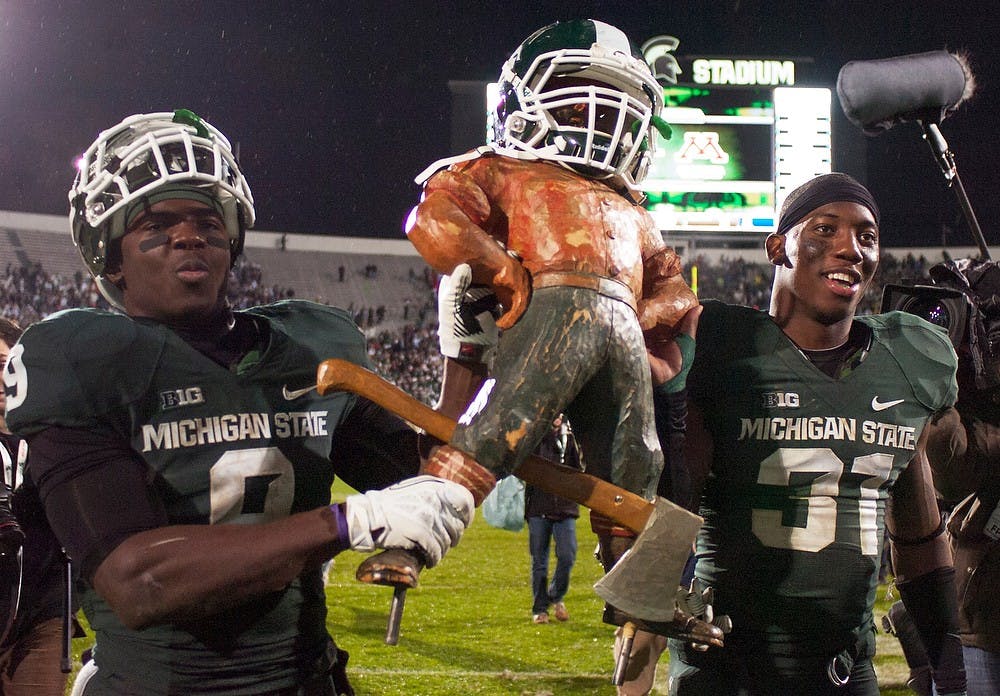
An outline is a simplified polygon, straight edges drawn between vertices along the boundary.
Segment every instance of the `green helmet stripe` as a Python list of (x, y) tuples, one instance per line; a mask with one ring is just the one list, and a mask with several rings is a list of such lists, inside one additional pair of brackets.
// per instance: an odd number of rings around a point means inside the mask
[(204, 138), (210, 138), (209, 132), (201, 118), (191, 110), (185, 109), (178, 109), (174, 111), (172, 122), (194, 127), (198, 136)]
[(590, 48), (598, 39), (598, 33), (594, 22), (589, 20), (573, 20), (575, 21), (559, 22), (549, 25), (538, 30), (522, 43), (515, 65), (515, 72), (521, 74), (542, 54), (567, 48)]

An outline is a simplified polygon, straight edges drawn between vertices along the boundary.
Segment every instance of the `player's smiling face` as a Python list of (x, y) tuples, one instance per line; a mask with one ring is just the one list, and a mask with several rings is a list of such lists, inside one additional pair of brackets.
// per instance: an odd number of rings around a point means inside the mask
[(184, 199), (171, 199), (156, 202), (137, 216), (121, 239), (121, 271), (107, 274), (108, 279), (122, 286), (125, 309), (130, 316), (146, 317), (167, 322), (190, 323), (216, 315), (224, 302), (224, 292), (229, 270), (230, 250), (226, 228), (219, 212), (203, 202)]
[(828, 325), (853, 316), (877, 268), (879, 260), (879, 244), (878, 229), (871, 211), (863, 205), (852, 202), (833, 202), (814, 209), (784, 236), (783, 249), (786, 262), (780, 265), (781, 286), (792, 294), (799, 310), (808, 312), (814, 320)]

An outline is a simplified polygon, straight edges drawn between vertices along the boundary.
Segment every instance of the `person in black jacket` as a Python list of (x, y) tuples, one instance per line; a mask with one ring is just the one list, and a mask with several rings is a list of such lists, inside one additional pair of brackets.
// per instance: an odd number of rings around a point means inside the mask
[[(0, 642), (0, 696), (62, 696), (68, 676), (61, 670), (60, 658), (63, 642), (63, 622), (66, 560), (60, 545), (48, 524), (36, 490), (24, 472), (27, 449), (23, 441), (10, 433), (3, 416), (4, 396), (0, 387), (0, 457), (3, 461), (4, 475), (0, 481), (0, 555), (5, 556), (2, 584), (5, 594), (17, 579), (9, 574), (20, 574), (20, 595), (16, 613), (0, 617), (0, 630), (9, 629)], [(21, 327), (11, 320), (0, 318), (0, 364), (4, 364), (22, 332)], [(4, 597), (5, 606), (10, 604), (12, 597)], [(18, 546), (21, 550), (21, 560), (17, 562)], [(77, 635), (83, 635), (74, 620)]]
[[(579, 514), (578, 506), (575, 502), (528, 485), (525, 492), (525, 518), (528, 524), (531, 561), (531, 583), (533, 596), (532, 613), (534, 623), (548, 623), (550, 606), (557, 621), (567, 621), (570, 616), (563, 600), (568, 589), (571, 571), (576, 559), (577, 545), (575, 524)], [(554, 462), (575, 468), (581, 468), (580, 456), (570, 427), (561, 414), (554, 420), (552, 429), (545, 435), (538, 448), (539, 456)], [(550, 581), (548, 575), (550, 547), (554, 544), (556, 563), (555, 569)]]

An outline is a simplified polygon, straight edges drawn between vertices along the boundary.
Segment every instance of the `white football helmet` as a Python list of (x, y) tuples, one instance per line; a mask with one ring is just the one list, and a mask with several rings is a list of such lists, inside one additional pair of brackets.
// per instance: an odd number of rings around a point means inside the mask
[(252, 193), (239, 167), (229, 141), (220, 131), (188, 110), (133, 115), (102, 133), (77, 162), (78, 173), (69, 194), (71, 224), (74, 243), (103, 296), (114, 306), (122, 308), (122, 292), (104, 277), (111, 244), (125, 234), (128, 214), (145, 199), (162, 187), (189, 187), (201, 190), (219, 202), (230, 241), (231, 259), (234, 263), (242, 249), (246, 230), (254, 224), (255, 216)]
[(659, 115), (664, 103), (662, 88), (637, 49), (621, 30), (602, 22), (588, 19), (557, 22), (541, 28), (524, 41), (502, 67), (499, 83), (500, 100), (493, 121), (492, 141), (498, 151), (523, 157), (527, 153), (540, 159), (553, 161), (591, 178), (613, 179), (635, 193), (647, 173), (655, 143), (654, 130), (669, 138), (669, 128)]

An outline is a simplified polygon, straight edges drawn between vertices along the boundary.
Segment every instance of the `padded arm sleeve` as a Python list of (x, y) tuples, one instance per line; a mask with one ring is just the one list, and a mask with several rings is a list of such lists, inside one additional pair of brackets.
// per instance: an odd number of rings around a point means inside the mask
[(419, 474), (420, 462), (418, 443), (418, 434), (400, 418), (367, 399), (359, 397), (356, 404), (335, 431), (331, 446), (330, 458), (336, 474), (358, 491), (379, 489)]
[(111, 433), (73, 428), (49, 427), (33, 436), (29, 443), (31, 454), (30, 474), (37, 487), (52, 528), (67, 553), (78, 565), (84, 578), (89, 581), (104, 558), (126, 538), (135, 533), (168, 524), (165, 509), (153, 490), (145, 465), (122, 439)]
[(685, 508), (690, 507), (691, 487), (690, 476), (684, 456), (684, 450), (686, 434), (687, 402), (687, 390), (670, 393), (660, 390), (654, 389), (654, 407), (656, 427), (664, 458), (664, 466), (659, 479), (657, 494)]

